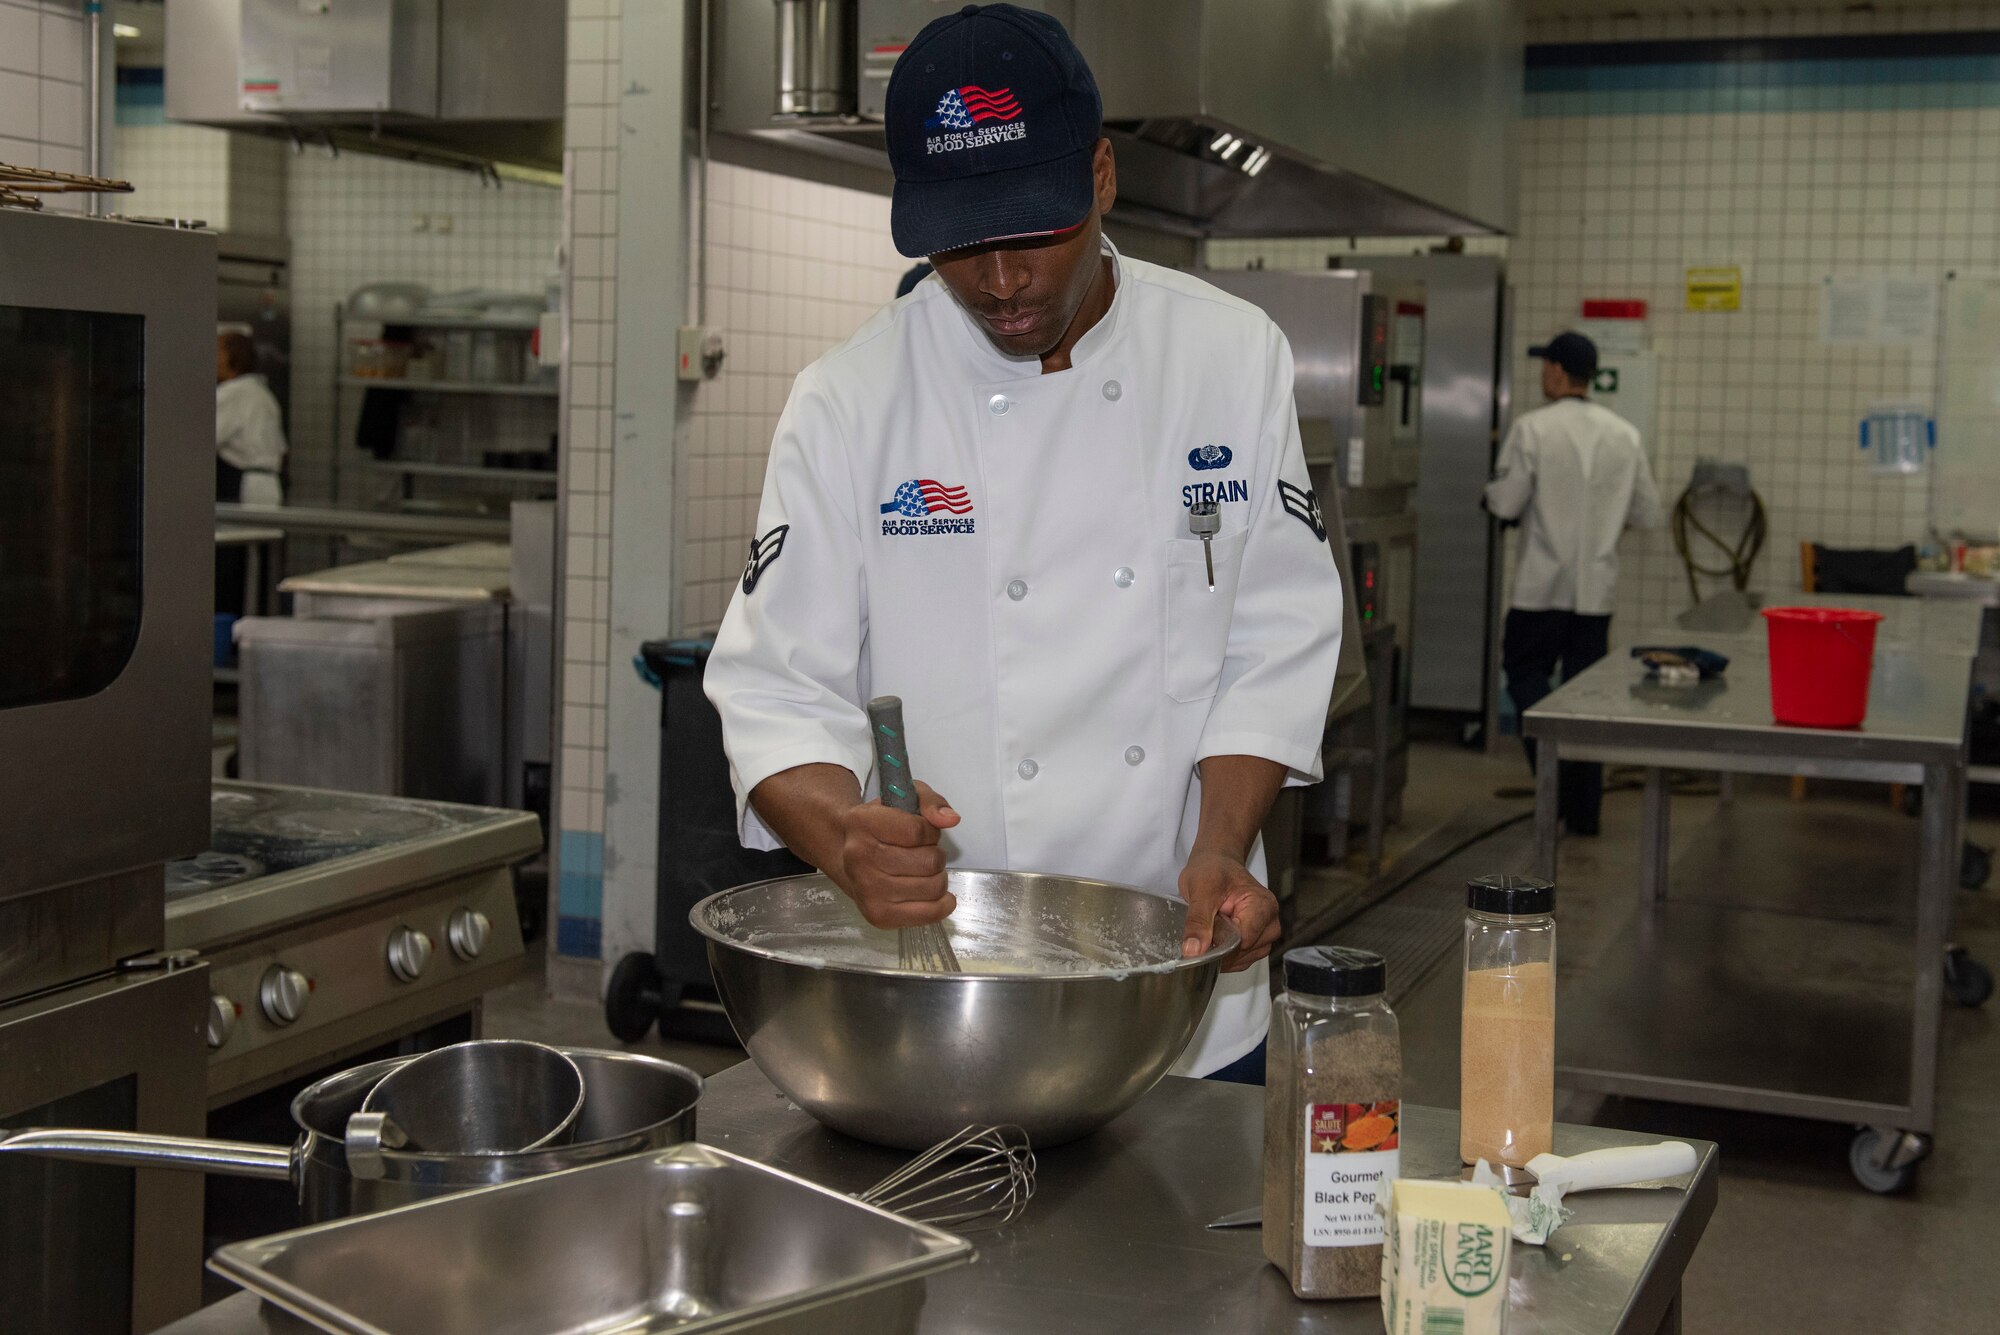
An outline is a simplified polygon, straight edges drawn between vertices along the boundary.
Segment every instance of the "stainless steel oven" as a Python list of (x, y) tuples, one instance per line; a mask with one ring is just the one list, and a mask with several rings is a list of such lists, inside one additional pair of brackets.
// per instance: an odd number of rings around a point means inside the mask
[[(0, 210), (0, 1129), (31, 1120), (199, 1135), (204, 1121), (206, 967), (164, 958), (164, 864), (208, 845), (208, 760), (216, 252), (213, 236), (104, 220)], [(161, 1172), (28, 1164), (0, 1157), (0, 1330), (78, 1335), (149, 1330), (194, 1307), (200, 1287), (200, 1186)]]
[[(0, 458), (0, 757), (0, 898), (37, 892), (77, 901), (89, 883), (121, 878), (206, 846), (208, 817), (206, 764), (189, 773), (189, 759), (207, 755), (209, 720), (213, 528), (215, 243), (212, 236), (96, 219), (0, 211), (0, 431), (9, 441)], [(117, 923), (117, 931), (160, 931), (157, 908), (140, 925)], [(12, 990), (11, 968), (0, 963), (0, 997)]]

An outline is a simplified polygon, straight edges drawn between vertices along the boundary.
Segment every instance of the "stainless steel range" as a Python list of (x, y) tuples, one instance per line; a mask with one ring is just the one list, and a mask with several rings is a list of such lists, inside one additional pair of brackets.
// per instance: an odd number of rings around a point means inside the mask
[(481, 994), (521, 973), (525, 959), (512, 887), (511, 867), (541, 848), (538, 819), (525, 812), (294, 787), (219, 781), (212, 788), (210, 850), (166, 868), (166, 942), (169, 949), (198, 951), (210, 964), (207, 1021), (209, 1105), (218, 1106), (457, 1016), (477, 1016)]

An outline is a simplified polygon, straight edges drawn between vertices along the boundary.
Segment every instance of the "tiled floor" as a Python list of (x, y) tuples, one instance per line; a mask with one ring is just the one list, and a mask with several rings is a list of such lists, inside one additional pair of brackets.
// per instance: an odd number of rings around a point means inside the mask
[[(1874, 1197), (1856, 1187), (1846, 1167), (1847, 1127), (1565, 1094), (1558, 1115), (1652, 1132), (1713, 1138), (1724, 1147), (1721, 1202), (1686, 1278), (1686, 1329), (1725, 1335), (1797, 1331), (1823, 1334), (1991, 1329), (1995, 1289), (1990, 1252), (2000, 1233), (2000, 1142), (1989, 1133), (2000, 1117), (2000, 1002), (1976, 1012), (1946, 1007), (1937, 1144), (1911, 1195)], [(1602, 837), (1564, 843), (1560, 917), (1565, 984), (1584, 973), (1629, 912), (1636, 878), (1638, 795), (1614, 792), (1607, 800)], [(1414, 746), (1405, 823), (1390, 847), (1394, 856), (1474, 802), (1492, 802), (1497, 788), (1524, 785), (1526, 766), (1512, 747), (1488, 756), (1439, 743)], [(1407, 1070), (1406, 1093), (1413, 1101), (1449, 1105), (1457, 1098), (1457, 973), (1448, 960), (1401, 1004)], [(547, 1001), (533, 976), (489, 998), (486, 1032), (615, 1047), (592, 1003)], [(1815, 787), (1807, 809), (1836, 849), (1846, 840), (1859, 860), (1883, 831), (1884, 789)], [(1434, 876), (1527, 869), (1529, 829), (1523, 823), (1440, 864)], [(1959, 896), (1958, 937), (1989, 964), (2000, 963), (2000, 881), (1993, 890)], [(635, 1046), (713, 1072), (741, 1059), (733, 1049), (663, 1042), (654, 1036)], [(1702, 838), (1715, 799), (1698, 793), (1675, 798), (1676, 853)], [(2000, 844), (2000, 793), (1975, 789), (1971, 839)], [(1777, 788), (1745, 785), (1738, 790), (1772, 820), (1791, 819)], [(1812, 968), (1812, 960), (1786, 960), (1773, 968)]]

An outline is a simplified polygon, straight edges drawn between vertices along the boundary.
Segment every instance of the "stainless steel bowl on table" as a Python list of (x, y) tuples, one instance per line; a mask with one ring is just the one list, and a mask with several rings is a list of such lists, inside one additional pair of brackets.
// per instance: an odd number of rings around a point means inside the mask
[(867, 927), (850, 901), (825, 876), (810, 875), (756, 883), (709, 896), (691, 910), (691, 923), (704, 935), (720, 1001), (751, 1057), (770, 1080), (819, 1121), (856, 1138), (891, 1147), (922, 1149), (970, 1123), (1018, 1124), (1038, 1149), (1083, 1136), (1125, 1110), (1161, 1078), (1185, 1049), (1204, 1014), (1222, 962), (1239, 944), (1233, 925), (1218, 918), (1212, 949), (1198, 958), (1179, 958), (1186, 910), (1182, 901), (1125, 886), (1046, 874), (953, 869), (947, 876), (958, 906), (947, 924), (962, 974), (915, 974), (898, 968), (896, 933)]

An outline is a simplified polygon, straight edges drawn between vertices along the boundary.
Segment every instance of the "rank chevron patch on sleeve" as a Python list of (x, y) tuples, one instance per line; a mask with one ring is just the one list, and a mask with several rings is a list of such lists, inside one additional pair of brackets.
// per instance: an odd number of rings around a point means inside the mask
[(777, 526), (765, 534), (752, 540), (742, 580), (742, 591), (746, 596), (752, 594), (764, 573), (781, 555), (790, 526), (786, 524)]
[(1323, 542), (1328, 536), (1321, 510), (1315, 492), (1279, 480), (1277, 485), (1283, 507), (1290, 514), (1297, 518), (1312, 531), (1316, 539)]

